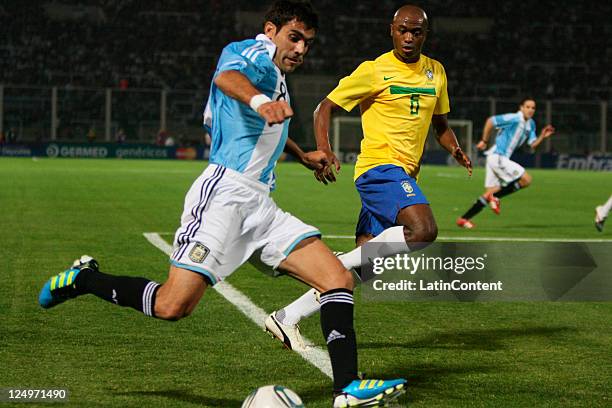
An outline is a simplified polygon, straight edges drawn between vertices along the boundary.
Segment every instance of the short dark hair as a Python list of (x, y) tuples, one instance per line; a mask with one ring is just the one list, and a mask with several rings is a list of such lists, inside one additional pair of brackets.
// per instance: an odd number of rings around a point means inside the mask
[(525, 97), (523, 98), (522, 98), (519, 104), (519, 107), (524, 105), (525, 102), (530, 101), (530, 100), (535, 102), (535, 98), (531, 97)]
[(286, 24), (294, 19), (304, 23), (307, 28), (318, 30), (318, 15), (309, 2), (296, 0), (277, 0), (271, 7), (265, 15), (265, 22), (272, 22), (277, 28), (279, 30)]

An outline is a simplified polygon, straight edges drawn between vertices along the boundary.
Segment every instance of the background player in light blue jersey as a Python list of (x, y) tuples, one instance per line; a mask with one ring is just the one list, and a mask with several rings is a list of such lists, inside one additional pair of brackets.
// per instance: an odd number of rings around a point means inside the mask
[[(292, 0), (282, 0), (275, 3), (265, 17), (264, 32), (253, 39), (232, 43), (224, 48), (215, 72), (205, 115), (212, 139), (209, 165), (195, 181), (186, 195), (180, 228), (176, 231), (168, 279), (161, 285), (148, 279), (102, 273), (95, 259), (84, 255), (69, 269), (49, 279), (40, 291), (39, 302), (43, 308), (50, 308), (78, 295), (93, 294), (111, 303), (131, 307), (149, 316), (167, 320), (179, 320), (193, 312), (207, 288), (226, 278), (256, 253), (267, 267), (283, 271), (320, 292), (322, 332), (328, 348), (333, 374), (333, 405), (338, 407), (357, 406), (377, 406), (400, 395), (404, 390), (406, 380), (358, 380), (356, 339), (353, 324), (353, 277), (322, 241), (318, 230), (279, 208), (270, 196), (274, 181), (273, 171), (280, 154), (286, 147), (289, 118), (293, 115), (284, 77), (301, 65), (312, 44), (318, 24), (318, 18), (309, 3)], [(299, 156), (309, 168), (323, 168), (328, 159), (324, 152), (303, 153), (294, 142), (288, 144), (289, 151)]]
[(537, 105), (533, 98), (525, 98), (519, 103), (519, 112), (492, 116), (487, 119), (484, 126), (482, 138), (476, 147), (480, 150), (486, 149), (494, 129), (498, 131), (494, 145), (487, 151), (485, 185), (485, 193), (477, 199), (473, 206), (456, 221), (458, 227), (469, 229), (474, 228), (475, 224), (470, 220), (486, 206), (490, 206), (494, 213), (499, 214), (501, 209), (500, 199), (530, 185), (532, 178), (521, 165), (511, 160), (513, 152), (526, 141), (534, 149), (538, 147), (543, 140), (554, 134), (555, 130), (552, 125), (545, 126), (536, 138), (536, 125), (533, 119)]

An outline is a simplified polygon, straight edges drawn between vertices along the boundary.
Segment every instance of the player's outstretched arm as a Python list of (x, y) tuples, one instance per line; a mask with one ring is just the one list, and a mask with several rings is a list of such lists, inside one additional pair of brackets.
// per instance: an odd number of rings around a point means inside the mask
[(332, 113), (340, 107), (328, 98), (325, 98), (317, 107), (314, 112), (314, 128), (317, 150), (324, 152), (327, 158), (327, 164), (324, 169), (315, 172), (315, 178), (325, 184), (336, 181), (334, 170), (339, 173), (341, 165), (338, 159), (333, 152), (329, 140), (329, 130)]
[(301, 149), (297, 143), (290, 138), (288, 138), (285, 147), (284, 151), (292, 155), (299, 160), (299, 162), (307, 168), (311, 170), (320, 170), (324, 168), (327, 163), (327, 157), (325, 153), (321, 151), (315, 151), (306, 153)]
[(467, 169), (469, 176), (472, 174), (472, 163), (468, 156), (464, 153), (459, 144), (455, 134), (448, 124), (447, 116), (445, 115), (432, 115), (432, 122), (436, 135), (439, 144), (447, 150), (455, 159), (458, 163)]
[(229, 70), (222, 72), (214, 78), (214, 82), (217, 87), (228, 96), (248, 105), (261, 116), (269, 125), (278, 124), (282, 124), (285, 120), (293, 115), (293, 111), (286, 101), (273, 101), (267, 96), (263, 94), (256, 88), (252, 84), (247, 77), (238, 71)]
[(540, 133), (540, 134), (536, 140), (530, 145), (532, 149), (536, 149), (541, 143), (543, 140), (551, 136), (555, 133), (555, 128), (551, 125), (549, 124), (544, 127)]

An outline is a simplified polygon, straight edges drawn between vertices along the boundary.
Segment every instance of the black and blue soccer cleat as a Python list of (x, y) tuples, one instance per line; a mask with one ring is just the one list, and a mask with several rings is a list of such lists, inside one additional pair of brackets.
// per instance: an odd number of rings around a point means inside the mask
[(405, 392), (407, 381), (401, 378), (392, 380), (355, 380), (341, 390), (343, 391), (334, 397), (333, 408), (360, 407), (381, 407), (386, 405), (397, 398)]
[(87, 270), (98, 271), (98, 264), (96, 260), (89, 256), (83, 254), (79, 259), (75, 260), (71, 268), (52, 277), (45, 283), (39, 295), (39, 302), (40, 306), (46, 309), (50, 308), (79, 295), (75, 285), (76, 279), (80, 272)]

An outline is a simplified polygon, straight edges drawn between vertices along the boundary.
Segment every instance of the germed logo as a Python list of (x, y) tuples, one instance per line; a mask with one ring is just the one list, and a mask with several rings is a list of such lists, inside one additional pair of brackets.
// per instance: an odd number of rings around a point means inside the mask
[(59, 153), (59, 146), (56, 144), (51, 144), (47, 146), (46, 152), (48, 157), (52, 157), (53, 158), (58, 157)]

